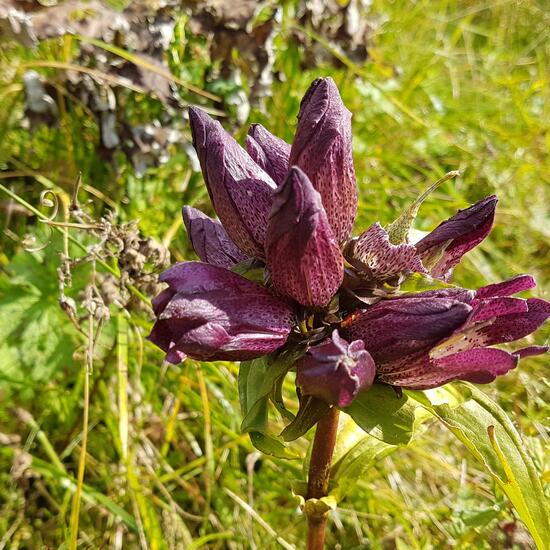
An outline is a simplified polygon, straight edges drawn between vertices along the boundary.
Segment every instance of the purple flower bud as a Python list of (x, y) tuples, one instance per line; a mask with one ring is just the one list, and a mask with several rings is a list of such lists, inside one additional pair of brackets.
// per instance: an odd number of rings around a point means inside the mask
[(190, 107), (189, 114), (194, 144), (201, 166), (204, 178), (215, 210), (232, 241), (244, 252), (250, 256), (263, 258), (267, 218), (271, 205), (271, 195), (276, 185), (269, 175), (257, 165), (241, 146), (224, 130), (220, 124), (198, 108)]
[(377, 222), (358, 237), (352, 240), (346, 248), (345, 255), (348, 262), (370, 279), (374, 279), (382, 281), (399, 275), (403, 273), (417, 272), (426, 273), (414, 245), (408, 244), (395, 245), (390, 242), (388, 234)]
[(181, 362), (187, 355), (197, 360), (247, 360), (269, 354), (284, 345), (295, 321), (292, 309), (283, 301), (276, 297), (265, 288), (243, 277), (221, 267), (198, 262), (177, 263), (162, 274), (160, 280), (170, 285), (152, 301), (157, 320), (148, 338), (167, 353), (166, 360), (175, 363)]
[(343, 279), (343, 257), (324, 210), (319, 193), (315, 190), (307, 176), (298, 167), (292, 167), (285, 182), (275, 192), (268, 225), (266, 248), (267, 264), (274, 287), (281, 293), (289, 296), (301, 304), (307, 306), (325, 306), (337, 291)]
[(357, 192), (352, 150), (351, 115), (342, 102), (337, 88), (332, 78), (320, 78), (313, 82), (302, 100), (295, 137), (291, 149), (290, 164), (300, 167), (308, 176), (316, 190), (320, 193), (327, 216), (337, 241), (341, 243), (350, 235), (357, 209)]
[(189, 238), (196, 253), (203, 262), (227, 268), (229, 269), (238, 263), (249, 258), (231, 240), (220, 222), (209, 217), (199, 210), (189, 206), (184, 206), (182, 213)]
[(358, 393), (371, 387), (373, 383), (375, 374), (375, 364), (369, 353), (365, 351), (363, 342), (355, 341), (350, 344), (340, 336), (335, 329), (331, 338), (316, 346), (309, 349), (305, 356), (297, 363), (297, 384), (304, 395), (311, 395), (322, 399), (329, 404), (344, 407), (349, 406)]
[(362, 340), (376, 363), (378, 382), (414, 389), (433, 388), (458, 379), (485, 384), (514, 368), (521, 357), (546, 353), (547, 347), (531, 346), (512, 353), (487, 346), (515, 341), (532, 333), (550, 317), (550, 303), (536, 298), (527, 299), (513, 298), (508, 295), (532, 287), (534, 282), (531, 276), (520, 276), (510, 280), (481, 288), (475, 293), (461, 289), (446, 289), (422, 293), (409, 297), (384, 300), (370, 308), (356, 312), (342, 322), (342, 332), (345, 338)]
[(283, 140), (275, 136), (269, 132), (260, 124), (251, 124), (246, 141), (246, 147), (249, 154), (256, 163), (271, 176), (274, 182), (279, 185), (285, 180), (289, 167), (289, 159), (291, 146)]
[(459, 212), (447, 220), (443, 222), (433, 231), (417, 243), (416, 247), (424, 265), (429, 269), (432, 276), (436, 278), (447, 279), (453, 267), (459, 263), (463, 255), (476, 246), (488, 235), (493, 225), (497, 198), (492, 195)]

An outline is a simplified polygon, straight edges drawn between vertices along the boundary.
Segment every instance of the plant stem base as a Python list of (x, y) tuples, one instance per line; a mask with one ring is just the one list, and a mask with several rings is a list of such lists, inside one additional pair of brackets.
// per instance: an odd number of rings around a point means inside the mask
[[(307, 499), (318, 499), (327, 496), (329, 486), (331, 463), (337, 436), (339, 411), (333, 406), (325, 416), (320, 419), (317, 425), (309, 466)], [(308, 516), (307, 550), (323, 550), (324, 546), (327, 518), (326, 514), (319, 516)]]

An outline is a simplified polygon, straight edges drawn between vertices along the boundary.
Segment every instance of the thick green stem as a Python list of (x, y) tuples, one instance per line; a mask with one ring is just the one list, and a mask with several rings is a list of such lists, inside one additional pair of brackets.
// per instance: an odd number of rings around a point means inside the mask
[[(318, 499), (327, 496), (330, 476), (331, 463), (337, 435), (339, 410), (333, 407), (320, 419), (317, 425), (309, 466), (307, 499)], [(323, 550), (324, 546), (327, 517), (326, 513), (321, 515), (308, 515), (307, 550)]]

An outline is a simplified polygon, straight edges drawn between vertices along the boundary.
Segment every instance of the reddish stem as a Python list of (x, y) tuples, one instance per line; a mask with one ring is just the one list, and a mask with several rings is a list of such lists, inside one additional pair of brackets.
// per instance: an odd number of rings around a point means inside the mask
[[(319, 421), (317, 425), (309, 466), (307, 499), (313, 498), (318, 499), (327, 496), (330, 477), (330, 468), (336, 440), (339, 411), (333, 406)], [(321, 516), (309, 515), (308, 521), (307, 550), (323, 550), (324, 546), (327, 518), (327, 514)]]

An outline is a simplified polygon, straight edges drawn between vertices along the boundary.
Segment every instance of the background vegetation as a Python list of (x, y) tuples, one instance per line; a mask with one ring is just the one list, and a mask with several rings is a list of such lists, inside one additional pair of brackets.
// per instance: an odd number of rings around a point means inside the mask
[[(280, 9), (272, 28), (274, 63), (265, 96), (246, 104), (256, 78), (240, 45), (222, 64), (186, 8), (171, 7), (175, 28), (168, 43), (155, 47), (166, 67), (155, 64), (118, 36), (111, 41), (67, 35), (42, 39), (32, 48), (7, 39), (0, 42), (0, 336), (0, 548), (65, 548), (78, 533), (78, 548), (302, 548), (305, 525), (289, 484), (303, 477), (300, 462), (260, 456), (241, 432), (235, 364), (163, 365), (161, 353), (144, 339), (152, 319), (140, 296), (155, 293), (154, 277), (166, 262), (163, 246), (174, 261), (193, 257), (179, 215), (183, 203), (210, 210), (201, 175), (194, 168), (184, 107), (189, 101), (225, 113), (224, 122), (242, 140), (248, 122), (259, 121), (286, 140), (292, 140), (300, 98), (313, 78), (331, 74), (353, 116), (355, 160), (360, 192), (359, 229), (374, 221), (389, 222), (422, 190), (449, 170), (464, 170), (463, 177), (443, 185), (423, 204), (416, 227), (427, 231), (456, 210), (494, 192), (500, 199), (495, 228), (490, 237), (456, 270), (455, 281), (471, 288), (524, 272), (533, 273), (540, 284), (533, 295), (544, 296), (550, 279), (550, 12), (547, 1), (456, 2), (420, 0), (386, 2), (375, 0), (368, 10), (368, 61), (351, 54), (326, 27), (301, 18), (298, 2), (268, 3), (248, 25), (249, 34)], [(435, 422), (408, 447), (377, 462), (333, 512), (329, 548), (530, 548), (530, 537), (491, 478), (454, 438)], [(520, 369), (485, 390), (494, 397), (515, 421), (546, 487), (550, 479), (548, 358), (524, 360)], [(110, 102), (120, 143), (105, 148), (106, 119), (81, 90), (89, 79), (99, 96)], [(54, 105), (36, 116), (30, 110), (24, 75), (37, 70)], [(80, 227), (53, 226), (42, 221), (52, 215), (53, 196), (59, 200), (56, 222), (69, 218)], [(127, 81), (118, 70), (122, 62), (140, 69)], [(216, 102), (183, 86), (189, 84), (219, 97)], [(135, 128), (145, 128), (150, 141), (136, 139)], [(159, 72), (167, 70), (172, 74), (170, 90)], [(548, 340), (548, 328), (537, 334), (538, 345)], [(83, 486), (78, 483), (79, 463), (86, 468)], [(80, 515), (75, 513), (75, 492), (81, 495)], [(77, 207), (72, 198), (81, 173)], [(133, 2), (149, 13), (157, 7)], [(84, 415), (89, 415), (87, 434), (82, 429)], [(216, 42), (224, 31), (211, 29)]]

